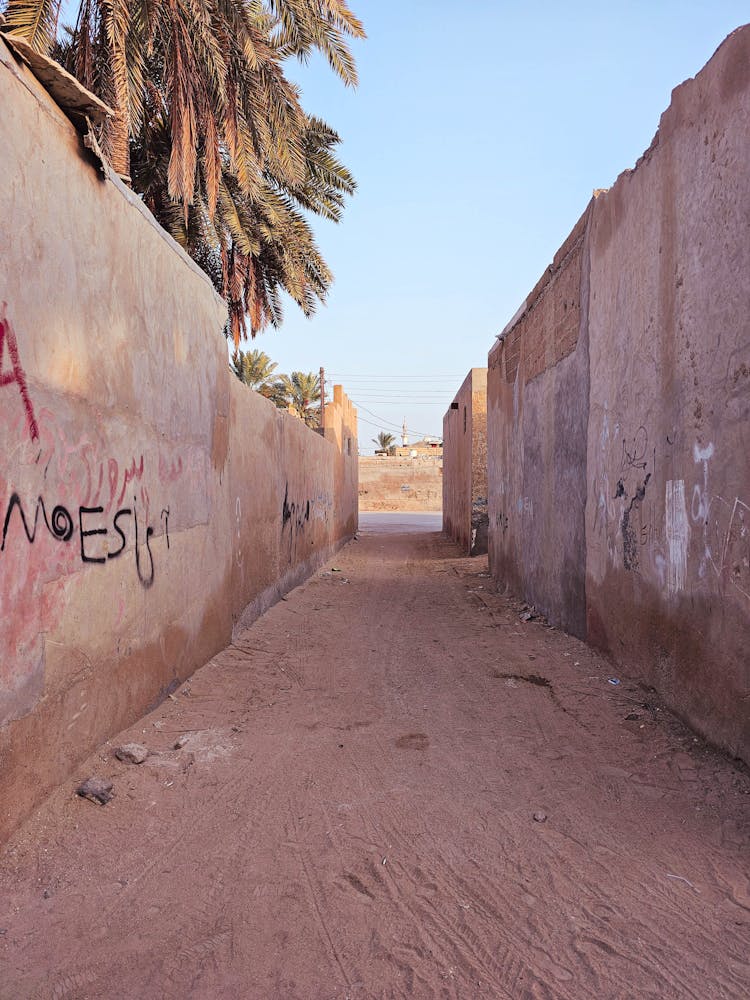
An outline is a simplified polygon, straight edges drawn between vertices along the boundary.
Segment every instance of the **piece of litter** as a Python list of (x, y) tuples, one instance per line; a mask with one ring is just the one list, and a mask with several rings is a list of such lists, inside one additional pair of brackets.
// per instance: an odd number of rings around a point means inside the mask
[(174, 694), (170, 693), (169, 692), (168, 696), (171, 700), (176, 702), (177, 700), (177, 699)]
[(340, 568), (336, 567), (331, 567), (331, 572), (338, 573), (342, 572)]
[(547, 814), (542, 811), (536, 811), (533, 815), (533, 821), (541, 823), (547, 821)]
[(622, 682), (617, 678), (608, 678), (608, 683), (614, 686), (618, 686)]
[(674, 880), (678, 880), (683, 882), (693, 889), (697, 892), (700, 892), (693, 883), (688, 880), (688, 879), (678, 875), (667, 873), (665, 873), (666, 877)]
[(385, 857), (384, 856), (381, 863), (384, 867), (387, 863), (387, 858)]

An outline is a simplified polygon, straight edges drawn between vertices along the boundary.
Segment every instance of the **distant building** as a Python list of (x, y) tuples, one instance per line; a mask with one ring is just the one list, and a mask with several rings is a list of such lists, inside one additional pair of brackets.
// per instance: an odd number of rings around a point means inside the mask
[(439, 438), (428, 437), (415, 442), (410, 445), (408, 443), (395, 449), (395, 456), (402, 458), (416, 458), (429, 457), (442, 459), (443, 451), (443, 441)]

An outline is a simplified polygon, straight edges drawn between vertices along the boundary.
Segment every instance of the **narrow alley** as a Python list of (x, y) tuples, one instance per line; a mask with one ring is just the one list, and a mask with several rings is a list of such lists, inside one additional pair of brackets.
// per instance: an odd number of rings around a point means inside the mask
[[(329, 565), (279, 603), (151, 713), (96, 753), (19, 830), (3, 850), (0, 883), (0, 998), (23, 998), (231, 998), (295, 1000), (387, 998), (739, 998), (750, 983), (750, 885), (747, 878), (749, 779), (747, 772), (701, 742), (661, 706), (656, 695), (614, 672), (593, 650), (536, 620), (522, 620), (523, 606), (496, 593), (484, 558), (466, 559), (437, 530), (408, 530), (404, 519), (375, 516)], [(90, 774), (111, 779), (116, 796), (103, 808), (74, 795), (75, 786)], [(129, 742), (144, 743), (152, 753), (142, 765), (121, 763), (113, 750)]]

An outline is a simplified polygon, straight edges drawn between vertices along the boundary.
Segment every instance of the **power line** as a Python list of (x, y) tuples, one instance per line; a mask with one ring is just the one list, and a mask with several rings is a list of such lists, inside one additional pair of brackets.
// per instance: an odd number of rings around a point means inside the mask
[(451, 397), (428, 395), (423, 396), (410, 394), (374, 393), (376, 392), (364, 393), (354, 389), (353, 392), (360, 398), (367, 400), (382, 400), (392, 402), (396, 402), (404, 401), (408, 403), (415, 399), (423, 402), (447, 407)]
[[(402, 429), (400, 425), (396, 424), (391, 421), (386, 420), (367, 408), (358, 404), (356, 400), (350, 397), (359, 410), (360, 409), (374, 417), (380, 422), (377, 426), (387, 425), (400, 431)], [(442, 434), (438, 435), (426, 432), (413, 428), (408, 428), (412, 433), (421, 435), (423, 437), (435, 437), (442, 438)], [(364, 418), (362, 418), (363, 422), (367, 422), (372, 423)]]
[(399, 406), (403, 403), (404, 406), (436, 406), (442, 409), (447, 409), (443, 400), (435, 399), (411, 399), (407, 396), (398, 396), (394, 399), (382, 399), (381, 397), (373, 398), (369, 396), (364, 396), (365, 401), (369, 403), (379, 403), (385, 406)]
[(456, 375), (450, 374), (446, 375), (428, 374), (380, 374), (374, 373), (344, 374), (336, 372), (329, 372), (329, 374), (339, 378), (360, 379), (387, 379), (434, 380), (454, 380), (459, 378), (463, 381), (467, 375)]
[[(370, 420), (358, 414), (358, 423), (362, 424), (366, 424), (373, 428), (383, 430), (385, 421), (377, 421)], [(412, 428), (407, 428), (410, 432), (423, 438), (433, 438), (442, 439), (442, 435), (431, 434), (423, 433)], [(385, 430), (402, 430), (394, 425), (390, 427), (386, 427)]]
[(375, 388), (364, 389), (354, 386), (346, 386), (346, 391), (348, 395), (355, 393), (363, 398), (372, 397), (410, 400), (415, 398), (430, 401), (449, 403), (456, 395), (451, 391), (441, 392), (425, 392), (391, 389), (383, 388), (379, 390)]

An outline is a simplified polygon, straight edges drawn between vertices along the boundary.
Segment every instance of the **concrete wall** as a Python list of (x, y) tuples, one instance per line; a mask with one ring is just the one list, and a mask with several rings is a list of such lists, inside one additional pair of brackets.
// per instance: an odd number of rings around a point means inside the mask
[(84, 151), (81, 137), (27, 70), (16, 62), (0, 40), (0, 143), (4, 180), (0, 193), (4, 245), (0, 284), (0, 526), (0, 839), (98, 743), (131, 721), (229, 642), (233, 630), (320, 563), (356, 527), (356, 446), (343, 457), (337, 441), (356, 437), (356, 415), (343, 396), (330, 409), (331, 439), (326, 440), (242, 385), (230, 374), (222, 331), (226, 310), (204, 275), (163, 232), (133, 194), (100, 172)]
[(487, 552), (488, 536), (487, 439), (487, 368), (472, 368), (443, 419), (444, 460), (443, 479), (443, 530), (458, 542), (470, 556)]
[[(672, 706), (710, 739), (750, 761), (750, 366), (750, 268), (748, 156), (750, 152), (750, 27), (731, 35), (700, 74), (676, 89), (649, 151), (610, 190), (594, 199), (545, 277), (489, 356), (491, 563), (494, 574), (565, 627), (605, 650), (617, 663), (657, 687)], [(566, 318), (579, 337), (571, 350)], [(538, 362), (540, 340), (546, 343), (543, 363)]]
[(400, 458), (388, 456), (363, 457), (359, 458), (359, 510), (364, 511), (440, 511), (442, 507), (442, 457), (420, 456), (413, 458)]

